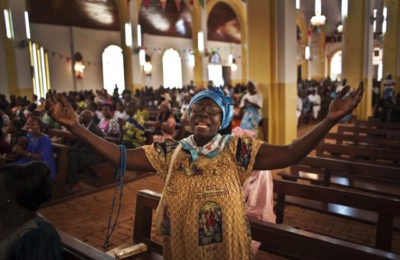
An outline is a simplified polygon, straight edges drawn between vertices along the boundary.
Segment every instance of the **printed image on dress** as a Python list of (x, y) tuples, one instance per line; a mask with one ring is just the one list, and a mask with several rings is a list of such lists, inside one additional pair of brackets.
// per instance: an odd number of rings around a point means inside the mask
[(198, 233), (199, 245), (201, 246), (216, 243), (222, 242), (222, 212), (220, 206), (214, 202), (209, 201), (204, 204), (199, 213), (198, 218)]

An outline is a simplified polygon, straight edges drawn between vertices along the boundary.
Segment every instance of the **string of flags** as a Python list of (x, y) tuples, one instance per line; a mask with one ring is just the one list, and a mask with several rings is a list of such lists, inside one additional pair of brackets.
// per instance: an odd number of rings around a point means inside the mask
[[(236, 52), (236, 46), (232, 44), (232, 45), (229, 46), (205, 48), (205, 53), (210, 53), (217, 52), (222, 53), (220, 52), (228, 53), (232, 53), (232, 54)], [(166, 48), (166, 47), (163, 48), (155, 46), (144, 46), (142, 47), (146, 52), (147, 54), (152, 55), (156, 55), (161, 54), (168, 49), (170, 49), (170, 47)], [(193, 49), (191, 48), (172, 48), (175, 50), (180, 54), (183, 55), (188, 55), (192, 53), (193, 53)]]
[[(205, 53), (210, 53), (217, 52), (227, 54), (232, 54), (236, 53), (236, 46), (232, 44), (228, 46), (219, 46), (217, 47), (205, 48)], [(57, 51), (48, 50), (47, 52), (52, 59), (59, 62), (64, 61), (68, 63), (72, 61), (72, 57), (71, 56), (56, 52)], [(170, 48), (163, 47), (163, 48), (155, 46), (145, 46), (141, 47), (146, 51), (146, 53), (152, 56), (156, 55), (160, 55)], [(193, 48), (172, 48), (175, 50), (184, 58), (186, 56), (193, 53)], [(94, 67), (101, 65), (99, 64), (100, 63), (85, 59), (81, 61), (85, 66), (89, 67), (93, 66)], [(239, 60), (241, 59), (241, 56), (237, 56), (236, 59)]]
[[(71, 56), (66, 55), (52, 51), (48, 50), (47, 54), (48, 53), (52, 55), (50, 56), (53, 60), (58, 59), (56, 60), (61, 61), (65, 60), (67, 64), (68, 63), (71, 62)], [(98, 64), (99, 63), (88, 60), (82, 60), (82, 64), (88, 67), (93, 66), (95, 66), (94, 67), (98, 65)]]

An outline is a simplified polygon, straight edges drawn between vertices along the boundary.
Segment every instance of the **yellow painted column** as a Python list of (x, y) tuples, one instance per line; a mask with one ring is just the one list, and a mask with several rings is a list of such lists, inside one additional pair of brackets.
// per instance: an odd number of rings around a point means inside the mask
[(195, 60), (195, 65), (193, 69), (194, 71), (194, 84), (198, 87), (203, 84), (203, 58), (204, 60), (203, 53), (198, 51), (198, 32), (203, 31), (203, 34), (206, 38), (206, 33), (202, 29), (202, 22), (203, 16), (201, 7), (198, 1), (193, 1), (192, 5), (189, 0), (184, 0), (185, 4), (190, 11), (192, 20), (192, 44)]
[(4, 52), (0, 56), (1, 59), (4, 59), (6, 71), (6, 75), (0, 75), (2, 77), (7, 77), (7, 86), (9, 95), (19, 95), (18, 85), (17, 68), (15, 54), (14, 44), (14, 40), (12, 37), (11, 39), (7, 38), (5, 28), (4, 9), (9, 9), (8, 3), (4, 0), (0, 0), (1, 18), (0, 24), (1, 28), (1, 39), (4, 46)]
[(269, 134), (268, 139), (270, 143), (277, 144), (287, 144), (297, 137), (296, 110), (297, 101), (296, 66), (297, 45), (296, 36), (296, 18), (295, 1), (265, 0), (255, 0), (247, 2), (248, 31), (248, 47), (249, 79), (257, 82), (260, 93), (263, 95), (263, 117), (268, 117), (269, 127)]
[[(140, 8), (143, 0), (128, 0), (130, 19), (132, 26), (133, 46), (132, 48), (133, 50), (131, 54), (132, 60), (132, 68), (133, 86), (133, 90), (140, 89), (143, 87), (142, 71), (139, 60), (139, 51), (141, 46), (138, 46), (138, 39), (139, 37), (137, 27), (139, 23), (139, 16)], [(142, 43), (143, 47), (143, 40), (142, 35), (140, 35)]]
[(372, 64), (373, 42), (373, 35), (372, 26), (370, 18), (370, 14), (372, 14), (372, 5), (371, 0), (352, 0), (348, 2), (348, 15), (345, 19), (344, 24), (344, 34), (342, 62), (342, 76), (347, 79), (348, 84), (354, 89), (358, 86), (360, 82), (364, 82), (364, 94), (362, 100), (354, 113), (358, 119), (365, 120), (371, 115), (372, 87)]
[[(123, 0), (115, 0), (118, 11), (120, 27), (121, 43), (121, 47), (123, 51), (124, 63), (125, 88), (134, 91), (133, 77), (132, 56), (132, 46), (127, 46), (126, 41), (126, 29), (125, 24), (130, 24), (129, 7), (127, 1)], [(132, 37), (132, 29), (128, 32)]]
[[(400, 61), (399, 63), (400, 55), (400, 1), (396, 0), (385, 0), (384, 4), (387, 8), (387, 29), (383, 39), (383, 80), (387, 73), (391, 73), (396, 82), (395, 88), (395, 92), (398, 93), (400, 92)], [(383, 87), (381, 89), (383, 92)]]

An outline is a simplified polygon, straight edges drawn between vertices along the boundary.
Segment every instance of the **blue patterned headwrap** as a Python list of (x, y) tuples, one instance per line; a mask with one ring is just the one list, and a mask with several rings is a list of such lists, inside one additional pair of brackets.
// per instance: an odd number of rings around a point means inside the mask
[(210, 98), (211, 99), (221, 108), (222, 112), (222, 118), (221, 129), (228, 127), (233, 117), (233, 102), (231, 98), (224, 95), (223, 91), (219, 88), (211, 88), (213, 89), (209, 89), (202, 91), (199, 92), (195, 95), (194, 95), (190, 101), (189, 106), (188, 113), (190, 117), (191, 111), (191, 105), (197, 102), (202, 99), (206, 98)]

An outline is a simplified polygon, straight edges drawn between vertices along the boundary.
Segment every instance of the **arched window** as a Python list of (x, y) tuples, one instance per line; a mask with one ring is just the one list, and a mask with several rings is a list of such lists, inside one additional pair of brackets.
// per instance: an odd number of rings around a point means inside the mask
[(113, 93), (115, 87), (117, 87), (120, 95), (125, 88), (124, 76), (124, 72), (123, 57), (122, 50), (119, 46), (111, 45), (104, 49), (102, 56), (103, 72), (103, 83), (105, 88), (109, 94)]
[(208, 80), (213, 82), (214, 85), (218, 87), (223, 86), (224, 84), (222, 68), (220, 55), (219, 54), (218, 52), (213, 52), (209, 59), (208, 72)]
[(29, 41), (30, 61), (33, 74), (32, 73), (33, 89), (33, 93), (39, 97), (37, 98), (45, 98), (47, 93), (50, 88), (49, 68), (48, 63), (48, 57), (47, 52), (42, 46), (35, 42)]
[(342, 63), (342, 52), (341, 50), (337, 50), (332, 56), (330, 63), (330, 76), (331, 80), (341, 79), (339, 78), (341, 78), (342, 68), (341, 69)]
[(163, 83), (165, 88), (182, 88), (182, 70), (181, 59), (178, 52), (171, 48), (164, 52), (162, 60), (163, 64)]

